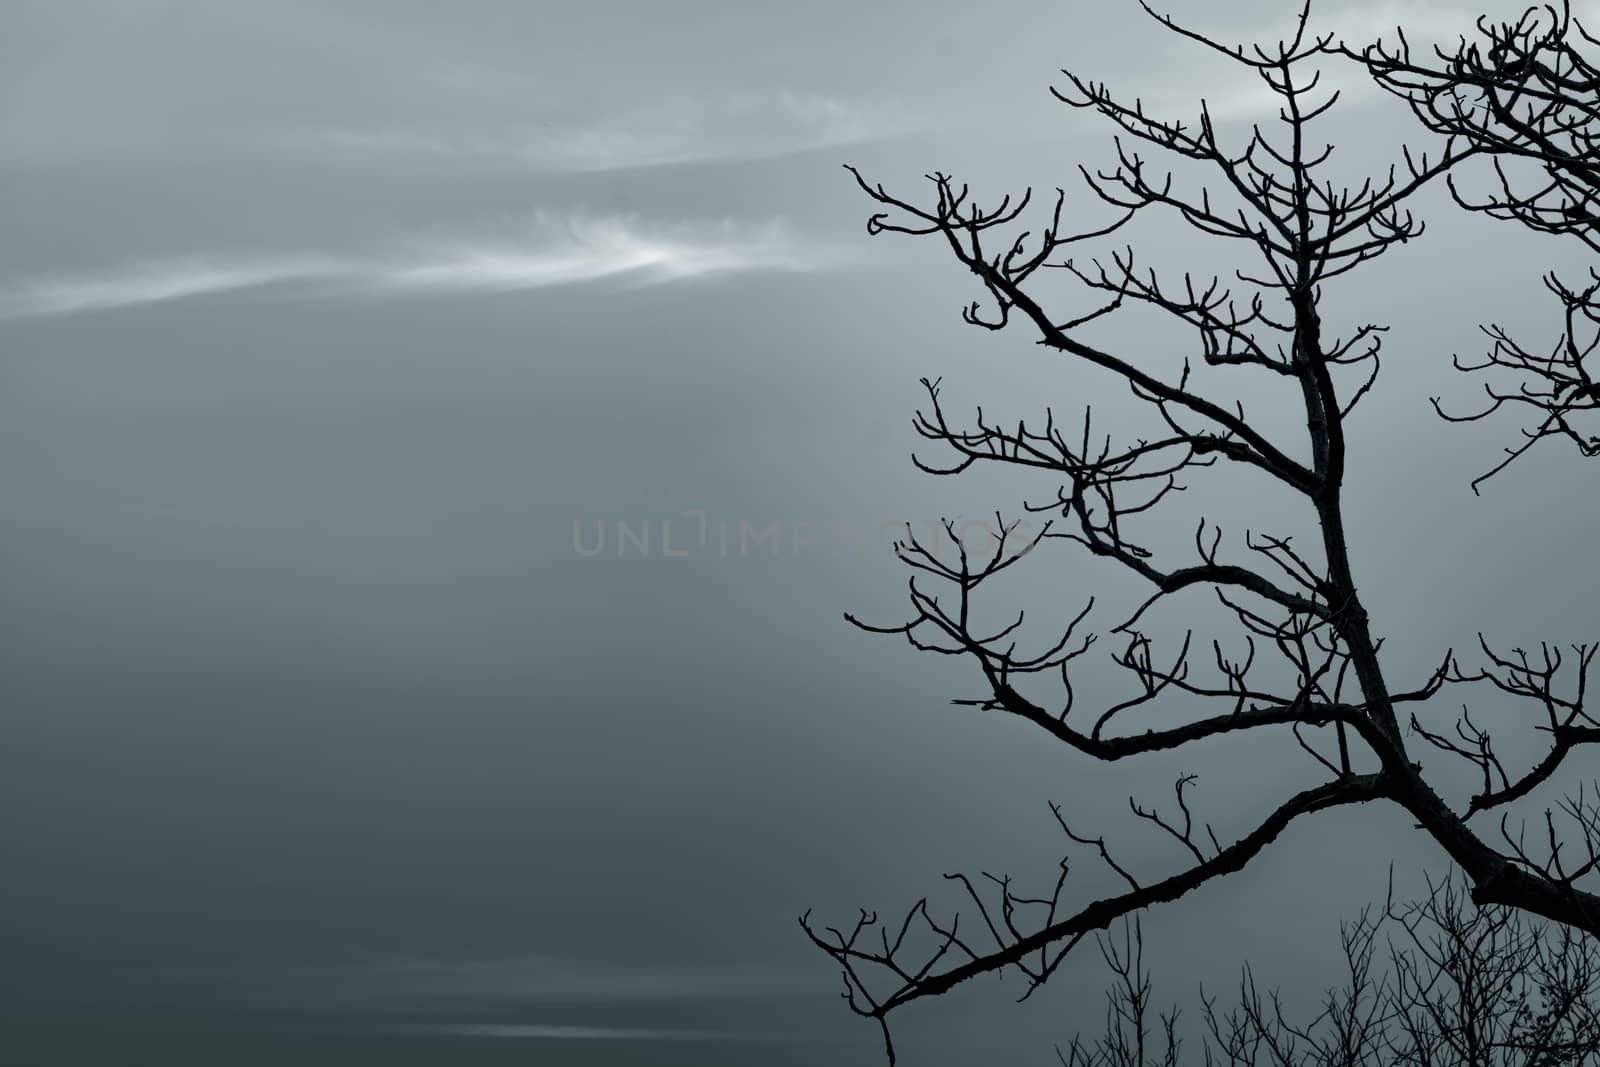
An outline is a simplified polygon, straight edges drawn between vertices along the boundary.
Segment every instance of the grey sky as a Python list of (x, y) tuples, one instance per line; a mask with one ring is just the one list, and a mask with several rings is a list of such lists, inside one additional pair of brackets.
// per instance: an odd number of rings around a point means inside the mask
[[(945, 376), (952, 411), (1075, 412), (1108, 384), (1051, 365), (1018, 333), (984, 334), (958, 322), (972, 285), (930, 246), (864, 237), (867, 203), (838, 166), (847, 160), (904, 192), (939, 167), (999, 192), (1072, 181), (1071, 165), (1110, 159), (1097, 126), (1044, 91), (1064, 65), (1181, 113), (1202, 89), (1232, 123), (1259, 118), (1259, 98), (1126, 3), (512, 3), (11, 0), (0, 14), (0, 567), (0, 856), (0, 989), (49, 1064), (98, 1063), (131, 1046), (172, 1062), (505, 1063), (751, 1063), (874, 1063), (877, 1037), (834, 999), (838, 979), (793, 924), (806, 907), (836, 918), (909, 904), (958, 867), (1049, 877), (1059, 848), (1046, 800), (1117, 829), (1129, 794), (1194, 769), (1220, 834), (1308, 772), (1293, 746), (1253, 741), (1118, 769), (1084, 765), (1020, 728), (947, 705), (975, 687), (971, 672), (848, 629), (840, 612), (898, 620), (904, 575), (869, 543), (882, 522), (1014, 509), (1038, 485), (1000, 478), (929, 479), (909, 465), (918, 376)], [(1390, 323), (1384, 382), (1358, 420), (1351, 475), (1352, 540), (1377, 626), (1417, 677), (1480, 626), (1507, 642), (1593, 640), (1596, 577), (1583, 552), (1600, 535), (1582, 467), (1552, 447), (1475, 499), (1466, 486), (1514, 431), (1508, 423), (1446, 428), (1426, 408), (1430, 394), (1472, 402), (1448, 355), (1479, 350), (1478, 320), (1554, 337), (1540, 272), (1582, 262), (1574, 250), (1455, 213), (1434, 197), (1426, 237), (1336, 288), (1331, 317)], [(1255, 869), (1148, 920), (1160, 996), (1191, 1002), (1196, 980), (1228, 985), (1242, 958), (1287, 983), (1336, 945), (1336, 918), (1381, 889), (1390, 857), (1404, 878), (1437, 859), (1399, 819), (1364, 813), (1327, 819), (1274, 847)], [(1102, 971), (1090, 955), (1041, 1002), (1014, 1010), (992, 982), (904, 1020), (908, 1058), (939, 1067), (1006, 1050), (1031, 1063), (1098, 1014)], [(1468, 29), (1476, 11), (1444, 3), (1318, 3), (1321, 24), (1361, 37), (1401, 21), (1416, 38)], [(1350, 105), (1327, 125), (1353, 175), (1413, 134), (1394, 106), (1352, 82)], [(1035, 572), (1045, 612), (1132, 590), (1092, 562), (1055, 554)], [(1177, 17), (1222, 36), (1272, 38), (1281, 4), (1173, 2)], [(716, 552), (719, 523), (783, 529), (784, 558)], [(1204, 268), (1206, 245), (1150, 230), (1138, 246), (1152, 263)], [(1248, 485), (1218, 480), (1208, 511), (1275, 513)], [(617, 521), (654, 534), (651, 557), (616, 556)], [(1085, 700), (1123, 683), (1104, 663), (1084, 669)], [(613, 538), (594, 559), (574, 551), (573, 523)], [(794, 523), (813, 523), (824, 545), (792, 552)], [(664, 521), (687, 556), (661, 558)], [(828, 540), (862, 525), (869, 544)], [(1157, 840), (1138, 863), (1171, 862)]]

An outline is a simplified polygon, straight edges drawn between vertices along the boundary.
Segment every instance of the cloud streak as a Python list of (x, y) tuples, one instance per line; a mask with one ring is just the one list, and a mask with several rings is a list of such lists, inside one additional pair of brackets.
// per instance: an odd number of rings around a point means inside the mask
[(470, 1000), (480, 998), (510, 998), (543, 1003), (678, 1001), (725, 1001), (814, 991), (808, 976), (785, 969), (715, 965), (660, 967), (611, 963), (546, 954), (527, 954), (449, 960), (381, 954), (318, 968), (296, 975), (300, 989), (316, 988), (328, 999), (357, 1002)]
[(507, 167), (550, 173), (590, 173), (700, 163), (751, 161), (895, 137), (927, 128), (930, 123), (887, 104), (845, 101), (821, 95), (783, 91), (733, 93), (714, 101), (676, 100), (635, 112), (613, 115), (575, 127), (543, 123), (472, 130), (403, 127), (330, 129), (300, 134), (287, 142), (300, 151), (327, 159), (364, 162), (402, 160), (481, 169)]
[(223, 998), (240, 997), (262, 1004), (333, 1008), (342, 1013), (399, 1006), (445, 1010), (454, 1015), (466, 1006), (482, 1006), (487, 1002), (551, 1007), (744, 1002), (815, 996), (814, 975), (784, 967), (712, 962), (686, 965), (628, 963), (542, 953), (446, 958), (373, 952), (319, 963), (230, 971), (226, 982), (220, 973), (209, 969), (155, 964), (110, 971), (106, 974), (148, 994), (187, 996), (200, 986)]
[(568, 1041), (728, 1041), (795, 1042), (815, 1040), (815, 1035), (804, 1033), (730, 1030), (641, 1028), (530, 1023), (453, 1022), (449, 1023), (407, 1023), (358, 1025), (342, 1028), (348, 1031), (354, 1031), (416, 1036), (441, 1036), (503, 1040)]
[(0, 318), (18, 318), (69, 314), (167, 302), (262, 287), (334, 273), (335, 268), (327, 262), (308, 259), (268, 259), (230, 262), (201, 258), (185, 258), (136, 264), (104, 273), (51, 278), (19, 283), (0, 292)]
[(610, 280), (649, 285), (709, 276), (772, 271), (794, 272), (820, 269), (840, 260), (838, 251), (797, 236), (780, 222), (655, 225), (620, 217), (554, 219), (539, 215), (528, 233), (519, 238), (420, 239), (376, 253), (352, 256), (320, 253), (146, 260), (106, 271), (24, 280), (0, 288), (0, 318), (17, 319), (99, 312), (270, 288), (302, 296), (374, 297), (439, 294), (508, 293)]

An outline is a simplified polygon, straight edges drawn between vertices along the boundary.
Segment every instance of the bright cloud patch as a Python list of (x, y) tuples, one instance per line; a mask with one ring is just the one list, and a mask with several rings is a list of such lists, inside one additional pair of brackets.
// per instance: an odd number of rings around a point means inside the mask
[(423, 249), (411, 256), (369, 265), (359, 282), (383, 291), (512, 291), (631, 275), (642, 281), (666, 281), (708, 274), (764, 270), (804, 271), (820, 266), (829, 257), (823, 250), (799, 240), (777, 223), (754, 227), (726, 223), (713, 227), (659, 227), (650, 230), (624, 219), (572, 220), (557, 224), (543, 222), (544, 238), (537, 242), (450, 242)]

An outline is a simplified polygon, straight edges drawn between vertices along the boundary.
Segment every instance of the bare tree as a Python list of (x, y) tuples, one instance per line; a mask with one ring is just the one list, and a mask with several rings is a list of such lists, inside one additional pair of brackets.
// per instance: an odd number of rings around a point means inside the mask
[[(1445, 880), (1420, 901), (1397, 906), (1391, 898), (1339, 927), (1344, 976), (1324, 993), (1317, 1008), (1297, 1014), (1276, 991), (1263, 992), (1251, 968), (1244, 967), (1233, 1006), (1225, 1011), (1202, 993), (1199, 1063), (1242, 1067), (1583, 1067), (1600, 1063), (1600, 944), (1568, 927), (1527, 918), (1508, 906), (1471, 907), (1457, 881)], [(1079, 1036), (1057, 1054), (1064, 1067), (1173, 1067), (1182, 1061), (1177, 1010), (1152, 1013), (1152, 984), (1142, 958), (1142, 937), (1137, 917), (1121, 921), (1121, 938), (1098, 937), (1102, 955), (1114, 977), (1107, 995), (1107, 1021), (1100, 1037), (1087, 1041)]]
[[(1483, 666), (1464, 666), (1451, 654), (1409, 690), (1393, 686), (1361, 598), (1345, 535), (1346, 420), (1376, 382), (1383, 326), (1358, 322), (1337, 335), (1325, 316), (1324, 284), (1423, 232), (1405, 204), (1412, 194), (1487, 148), (1471, 138), (1448, 135), (1437, 158), (1415, 155), (1352, 188), (1326, 178), (1332, 147), (1315, 143), (1312, 130), (1339, 95), (1318, 91), (1317, 65), (1334, 51), (1331, 37), (1312, 37), (1303, 7), (1291, 38), (1272, 48), (1225, 47), (1145, 7), (1163, 26), (1251, 71), (1280, 105), (1274, 134), (1256, 126), (1239, 147), (1228, 147), (1203, 103), (1197, 125), (1164, 120), (1071, 72), (1057, 97), (1114, 125), (1115, 167), (1079, 172), (1092, 198), (1115, 213), (1109, 224), (1068, 230), (1066, 196), (1060, 189), (1035, 234), (1012, 232), (1033, 203), (1029, 192), (986, 207), (948, 174), (932, 173), (927, 204), (899, 197), (851, 169), (876, 205), (868, 233), (932, 238), (980, 282), (986, 300), (964, 308), (964, 321), (992, 331), (1020, 325), (1079, 373), (1098, 371), (1123, 382), (1148, 413), (1153, 432), (1127, 440), (1062, 427), (1048, 409), (1034, 424), (978, 418), (970, 428), (949, 421), (937, 381), (924, 380), (929, 406), (915, 420), (919, 433), (954, 455), (946, 464), (916, 459), (921, 470), (950, 476), (987, 463), (1030, 469), (1060, 480), (1052, 499), (1023, 506), (1050, 519), (1029, 536), (1012, 520), (975, 552), (949, 522), (938, 541), (908, 533), (896, 548), (910, 570), (911, 619), (898, 625), (855, 625), (976, 663), (986, 691), (956, 703), (1025, 720), (1081, 757), (1112, 763), (1225, 735), (1290, 730), (1320, 780), (1273, 803), (1245, 834), (1224, 842), (1194, 813), (1187, 775), (1167, 808), (1130, 801), (1135, 815), (1176, 844), (1182, 863), (1152, 876), (1130, 869), (1103, 835), (1079, 831), (1053, 806), (1069, 848), (1089, 849), (1123, 884), (1122, 892), (1094, 900), (1073, 900), (1064, 858), (1044, 891), (1025, 892), (1008, 876), (947, 874), (972, 909), (964, 923), (920, 900), (895, 922), (865, 910), (842, 928), (799, 919), (810, 940), (841, 967), (848, 1006), (879, 1024), (890, 1061), (895, 1057), (887, 1019), (902, 1004), (945, 993), (971, 977), (1013, 970), (1025, 977), (1024, 999), (1054, 974), (1076, 945), (1124, 917), (1244, 868), (1284, 831), (1321, 811), (1378, 801), (1394, 806), (1432, 838), (1470, 882), (1476, 904), (1507, 906), (1590, 932), (1600, 931), (1600, 898), (1579, 885), (1600, 865), (1600, 808), (1581, 798), (1546, 819), (1534, 846), (1503, 817), (1494, 843), (1479, 824), (1546, 781), (1577, 747), (1600, 739), (1600, 723), (1584, 706), (1593, 646), (1487, 655)], [(1024, 615), (990, 633), (980, 621), (980, 593), (995, 576), (1054, 547), (1086, 551), (1147, 583), (1149, 598), (1111, 631), (1127, 642), (1111, 659), (1132, 677), (1131, 695), (1093, 713), (1074, 710), (1070, 672), (1096, 639), (1080, 632), (1088, 606), (1033, 653), (1020, 651)], [(1474, 683), (1542, 708), (1550, 754), (1530, 770), (1505, 768), (1488, 734), (1464, 717), (1453, 735), (1417, 725), (1417, 736), (1480, 772), (1482, 789), (1457, 805), (1442, 797), (1409, 750), (1403, 706), (1424, 703), (1446, 686)], [(1249, 532), (1225, 546), (1222, 528), (1201, 521), (1189, 560), (1148, 547), (1143, 529), (1158, 534), (1174, 494), (1219, 465), (1231, 466), (1301, 503), (1285, 522), (1315, 523), (1314, 548), (1284, 533)], [(1176, 285), (1137, 265), (1131, 246), (1083, 264), (1069, 254), (1148, 213), (1164, 213), (1250, 259), (1228, 282), (1186, 276)], [(1237, 631), (1211, 641), (1207, 667), (1196, 665), (1192, 630), (1175, 651), (1160, 651), (1140, 620), (1173, 597), (1210, 590)], [(1138, 308), (1195, 332), (1198, 357), (1166, 372), (1152, 356), (1092, 342), (1094, 324)], [(1254, 376), (1304, 413), (1304, 440), (1284, 445), (1234, 397), (1217, 394), (1236, 375)], [(1141, 146), (1216, 176), (1217, 190), (1185, 191), (1141, 156)], [(1095, 297), (1095, 307), (1047, 308), (1041, 279), (1062, 279)], [(1128, 720), (1162, 708), (1161, 720), (1135, 727)], [(1575, 828), (1579, 856), (1560, 833)]]
[[(1418, 118), (1432, 131), (1465, 140), (1493, 156), (1494, 179), (1486, 192), (1470, 193), (1452, 180), (1449, 188), (1460, 206), (1545, 233), (1572, 236), (1600, 254), (1600, 41), (1573, 16), (1567, 0), (1559, 6), (1533, 7), (1513, 22), (1479, 18), (1475, 38), (1461, 37), (1451, 51), (1436, 45), (1428, 56), (1416, 57), (1402, 31), (1394, 48), (1379, 43), (1343, 52), (1361, 61), (1386, 90), (1407, 101)], [(1494, 324), (1482, 328), (1493, 344), (1481, 362), (1455, 362), (1464, 371), (1510, 372), (1511, 388), (1486, 380), (1487, 407), (1463, 415), (1439, 412), (1451, 421), (1477, 421), (1508, 405), (1534, 411), (1534, 423), (1502, 462), (1474, 482), (1474, 488), (1546, 437), (1565, 438), (1585, 456), (1600, 456), (1600, 428), (1592, 417), (1600, 410), (1600, 361), (1593, 358), (1600, 345), (1600, 273), (1591, 268), (1588, 279), (1574, 286), (1549, 273), (1544, 283), (1564, 309), (1562, 330), (1552, 349), (1529, 349)]]

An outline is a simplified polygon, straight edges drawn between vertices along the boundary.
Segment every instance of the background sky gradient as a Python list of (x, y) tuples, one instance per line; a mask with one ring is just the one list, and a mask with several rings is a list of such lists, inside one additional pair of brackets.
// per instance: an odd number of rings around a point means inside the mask
[[(1315, 767), (1282, 738), (1231, 740), (1126, 766), (1097, 767), (1043, 743), (1034, 730), (947, 703), (976, 693), (973, 671), (849, 629), (841, 613), (900, 620), (905, 575), (874, 543), (882, 523), (1015, 510), (1041, 483), (984, 473), (934, 480), (910, 466), (919, 376), (943, 377), (951, 413), (1072, 414), (1116, 387), (1035, 351), (1025, 333), (965, 329), (957, 312), (979, 292), (932, 244), (865, 238), (868, 207), (841, 162), (906, 193), (937, 167), (999, 194), (1061, 183), (1090, 220), (1072, 166), (1112, 161), (1104, 129), (1046, 91), (1064, 66), (1185, 116), (1203, 91), (1236, 139), (1263, 113), (1258, 92), (1128, 3), (523, 3), (9, 0), (0, 14), (0, 424), (0, 989), (7, 1028), (30, 1064), (842, 1064), (879, 1062), (878, 1035), (837, 1001), (838, 977), (794, 925), (802, 910), (846, 922), (859, 904), (895, 914), (958, 868), (1049, 879), (1061, 847), (1047, 800), (1101, 831), (1127, 830), (1127, 794), (1163, 795), (1178, 772), (1200, 773), (1195, 799), (1222, 835), (1244, 827)], [(1583, 263), (1579, 250), (1462, 213), (1429, 196), (1427, 235), (1328, 289), (1330, 321), (1389, 323), (1384, 379), (1353, 421), (1348, 506), (1358, 579), (1398, 680), (1421, 680), (1451, 644), (1594, 640), (1592, 470), (1557, 446), (1538, 449), (1475, 498), (1467, 485), (1515, 434), (1509, 422), (1445, 426), (1426, 397), (1472, 405), (1477, 383), (1449, 371), (1450, 353), (1478, 354), (1483, 320), (1543, 343), (1557, 325), (1540, 273)], [(1248, 869), (1146, 919), (1160, 1001), (1231, 987), (1243, 959), (1299, 997), (1331, 981), (1338, 920), (1383, 891), (1391, 860), (1404, 887), (1443, 858), (1391, 810), (1326, 815), (1286, 836)], [(1022, 1009), (1014, 977), (905, 1010), (896, 1033), (909, 1064), (1054, 1063), (1051, 1044), (1101, 1020), (1104, 971), (1090, 949)], [(1323, 126), (1352, 177), (1387, 167), (1402, 139), (1424, 144), (1403, 109), (1337, 70), (1350, 96)], [(1476, 9), (1444, 3), (1319, 3), (1314, 24), (1361, 41), (1401, 22), (1414, 41), (1469, 31)], [(1107, 626), (1137, 589), (1081, 555), (1050, 554), (1029, 573), (1042, 622), (1100, 594)], [(1178, 19), (1228, 40), (1272, 40), (1285, 24), (1281, 3), (1172, 1)], [(1195, 504), (1237, 529), (1284, 513), (1246, 480), (1218, 478)], [(1208, 245), (1189, 234), (1146, 225), (1136, 247), (1152, 266), (1216, 270)], [(1082, 701), (1127, 692), (1103, 653), (1076, 675)], [(1182, 858), (1149, 835), (1129, 838), (1129, 860), (1155, 871)], [(1264, 422), (1293, 428), (1282, 399), (1241, 378)], [(652, 531), (651, 553), (617, 550), (617, 522)], [(1118, 343), (1164, 346), (1169, 335), (1128, 318)], [(783, 538), (739, 551), (740, 522)]]

